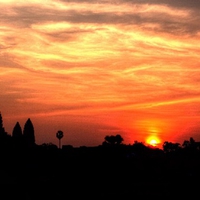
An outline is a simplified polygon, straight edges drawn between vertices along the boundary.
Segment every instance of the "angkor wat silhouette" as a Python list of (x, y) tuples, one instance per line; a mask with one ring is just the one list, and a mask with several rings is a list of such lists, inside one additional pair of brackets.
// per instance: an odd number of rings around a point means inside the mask
[[(34, 127), (30, 118), (28, 118), (22, 129), (17, 121), (10, 136), (5, 130), (1, 113), (0, 114), (0, 158), (1, 162), (0, 167), (0, 185), (26, 185), (22, 190), (18, 190), (15, 186), (15, 193), (4, 190), (0, 193), (7, 195), (7, 199), (21, 198), (22, 193), (28, 192), (29, 198), (22, 199), (36, 199), (40, 197), (44, 199), (58, 199), (56, 198), (67, 199), (71, 194), (75, 198), (91, 197), (94, 199), (102, 199), (107, 198), (112, 199), (123, 198), (123, 199), (160, 197), (159, 199), (169, 198), (173, 197), (177, 199), (188, 196), (189, 197), (199, 195), (199, 191), (194, 189), (198, 184), (200, 176), (200, 150), (193, 138), (184, 142), (182, 147), (179, 143), (164, 142), (163, 149), (151, 148), (144, 145), (143, 143), (135, 141), (133, 145), (126, 145), (122, 143), (123, 139), (120, 135), (112, 136), (105, 136), (104, 140), (101, 145), (94, 147), (89, 147), (83, 146), (76, 148), (70, 145), (64, 145), (61, 149), (52, 144), (48, 144), (36, 145), (35, 138)], [(30, 187), (33, 183), (35, 187)]]
[(3, 147), (9, 146), (9, 147), (13, 148), (28, 147), (32, 147), (36, 145), (35, 141), (35, 137), (34, 128), (33, 124), (30, 118), (28, 118), (24, 125), (23, 130), (22, 129), (19, 122), (16, 122), (12, 132), (12, 135), (10, 135), (6, 132), (4, 127), (3, 125), (3, 121), (1, 111), (0, 113), (0, 146)]

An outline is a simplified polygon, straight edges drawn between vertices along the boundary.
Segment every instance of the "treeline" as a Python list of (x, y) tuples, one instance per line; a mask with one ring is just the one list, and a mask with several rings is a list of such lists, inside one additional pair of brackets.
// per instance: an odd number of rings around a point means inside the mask
[[(35, 142), (35, 136), (34, 127), (32, 122), (29, 117), (24, 125), (23, 130), (19, 122), (16, 122), (11, 135), (8, 134), (3, 126), (3, 121), (2, 116), (0, 111), (0, 148), (13, 149), (27, 148), (53, 150), (60, 149), (72, 151), (72, 149), (77, 149), (70, 145), (61, 145), (60, 141), (63, 137), (63, 133), (60, 129), (55, 135), (59, 140), (59, 147), (52, 143), (44, 143), (41, 145), (37, 145)], [(136, 141), (131, 145), (127, 145), (123, 144), (124, 140), (120, 134), (114, 135), (106, 135), (102, 144), (96, 147), (101, 147), (101, 149), (117, 149), (124, 150), (132, 152), (137, 150), (143, 152), (147, 150), (157, 150), (165, 152), (163, 153), (180, 152), (181, 150), (194, 152), (196, 151), (200, 151), (200, 142), (196, 142), (191, 136), (188, 140), (184, 140), (182, 144), (178, 143), (174, 143), (169, 141), (165, 141), (162, 146), (162, 150), (155, 147), (150, 146), (146, 146), (141, 142)], [(81, 145), (80, 150), (88, 148), (86, 147)], [(96, 149), (94, 148), (89, 148), (87, 149)]]

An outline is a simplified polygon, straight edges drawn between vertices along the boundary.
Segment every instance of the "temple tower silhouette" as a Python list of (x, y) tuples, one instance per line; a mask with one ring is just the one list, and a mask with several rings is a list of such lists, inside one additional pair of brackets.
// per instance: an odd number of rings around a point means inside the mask
[(14, 127), (12, 133), (12, 137), (13, 147), (17, 148), (21, 148), (23, 144), (23, 138), (22, 129), (19, 123), (20, 122), (17, 122)]
[(35, 144), (35, 137), (34, 128), (31, 120), (30, 119), (29, 117), (24, 126), (23, 133), (24, 143), (25, 141), (26, 146), (31, 147), (33, 147)]
[(22, 136), (22, 130), (20, 125), (19, 122), (17, 122), (13, 129), (12, 136), (14, 138), (21, 138)]

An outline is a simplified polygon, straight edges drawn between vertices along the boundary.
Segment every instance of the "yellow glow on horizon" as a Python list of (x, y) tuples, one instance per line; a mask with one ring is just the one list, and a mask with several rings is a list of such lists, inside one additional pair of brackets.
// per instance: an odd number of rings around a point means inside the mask
[(160, 138), (157, 136), (153, 135), (148, 137), (147, 136), (146, 143), (148, 144), (155, 147), (159, 145), (161, 142)]
[(141, 134), (140, 138), (142, 138), (139, 140), (142, 140), (148, 145), (160, 147), (161, 144), (163, 140), (165, 140), (166, 139), (162, 138), (162, 135), (167, 133), (168, 135), (170, 132), (170, 127), (168, 126), (168, 122), (163, 119), (157, 119), (149, 118), (149, 119), (146, 117), (141, 115), (140, 117), (144, 117), (144, 119), (142, 120), (138, 120), (135, 124), (134, 126), (138, 127), (136, 131)]

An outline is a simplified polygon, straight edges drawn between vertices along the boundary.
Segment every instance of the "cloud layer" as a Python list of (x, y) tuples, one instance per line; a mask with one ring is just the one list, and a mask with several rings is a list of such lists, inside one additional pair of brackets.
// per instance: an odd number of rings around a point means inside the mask
[[(105, 135), (119, 133), (125, 138), (125, 142), (131, 143), (135, 140), (144, 140), (151, 132), (149, 126), (159, 129), (158, 134), (162, 140), (179, 140), (187, 139), (184, 134), (193, 134), (190, 130), (198, 129), (199, 106), (200, 66), (200, 49), (198, 44), (200, 37), (200, 15), (199, 11), (200, 5), (199, 1), (131, 0), (108, 1), (80, 0), (70, 0), (56, 1), (52, 0), (40, 1), (0, 1), (1, 10), (0, 19), (0, 109), (5, 118), (6, 127), (10, 133), (16, 120), (21, 120), (22, 125), (28, 116), (33, 118), (37, 127), (36, 138), (39, 143), (51, 141), (56, 143), (54, 133), (58, 127), (69, 132), (65, 142), (75, 145), (93, 145), (100, 144), (103, 140)], [(50, 123), (52, 128), (43, 128)], [(75, 128), (79, 123), (81, 128)], [(46, 122), (41, 124), (41, 119)], [(195, 132), (195, 137), (200, 138)]]

